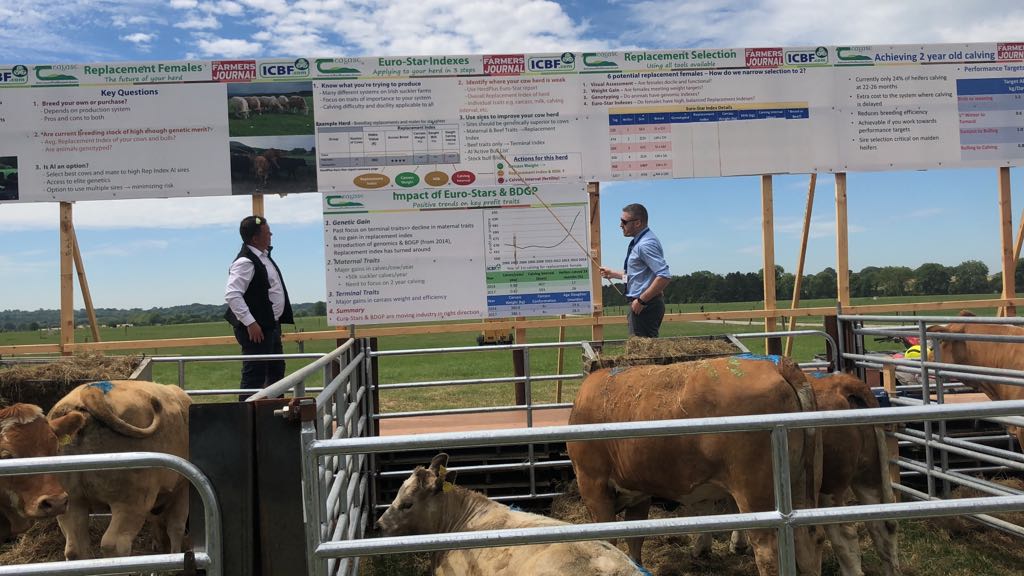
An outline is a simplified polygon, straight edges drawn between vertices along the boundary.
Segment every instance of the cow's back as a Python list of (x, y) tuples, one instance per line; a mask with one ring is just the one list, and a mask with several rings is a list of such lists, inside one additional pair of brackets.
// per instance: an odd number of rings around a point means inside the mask
[[(142, 451), (167, 453), (188, 459), (188, 408), (192, 401), (178, 386), (157, 384), (152, 382), (115, 380), (84, 384), (71, 391), (52, 408), (49, 414), (51, 420), (71, 412), (79, 412), (87, 415), (87, 423), (62, 449), (63, 454), (94, 454)], [(130, 488), (132, 482), (141, 482), (156, 487), (159, 493), (173, 491), (182, 478), (174, 471), (162, 467), (131, 471), (125, 470), (68, 474), (69, 492), (76, 488), (103, 502), (119, 498), (118, 491)], [(145, 428), (153, 423), (155, 417), (159, 417), (159, 424), (152, 433), (144, 437), (127, 436), (116, 431), (88, 408), (90, 401), (85, 395), (91, 395), (109, 407), (111, 414), (133, 427)]]
[[(188, 410), (191, 400), (178, 386), (141, 381), (115, 380), (81, 385), (70, 392), (51, 409), (49, 417), (53, 419), (75, 410), (90, 415), (85, 431), (79, 435), (78, 441), (67, 447), (66, 453), (84, 453), (117, 452), (139, 450), (142, 446), (148, 451), (164, 452), (188, 458)], [(152, 434), (144, 438), (135, 438), (116, 433), (89, 409), (84, 394), (90, 394), (100, 397), (114, 415), (129, 424), (141, 428), (149, 426), (153, 421), (155, 413), (159, 411), (160, 425)]]
[[(660, 366), (646, 365), (620, 369), (605, 369), (590, 374), (582, 384), (570, 417), (570, 424), (582, 424), (766, 414), (801, 411), (797, 382), (791, 383), (783, 375), (785, 369), (770, 361), (730, 357)], [(577, 471), (608, 478), (621, 488), (674, 499), (709, 481), (720, 485), (728, 479), (751, 474), (771, 474), (769, 432), (749, 432), (569, 443), (569, 452)], [(791, 433), (792, 444), (798, 433)]]
[[(623, 552), (604, 540), (592, 541), (568, 542), (521, 546), (455, 550), (441, 553), (435, 571), (436, 576), (560, 576), (568, 574), (576, 576), (640, 576), (641, 573)], [(565, 522), (539, 515), (509, 510), (502, 506), (489, 509), (492, 519), (478, 518), (474, 520), (474, 530), (514, 529), (540, 527), (565, 526)]]

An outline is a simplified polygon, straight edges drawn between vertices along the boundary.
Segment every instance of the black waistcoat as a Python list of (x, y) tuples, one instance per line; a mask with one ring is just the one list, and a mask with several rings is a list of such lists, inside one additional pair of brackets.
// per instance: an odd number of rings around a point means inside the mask
[[(269, 298), (270, 283), (267, 269), (257, 255), (250, 250), (248, 246), (244, 244), (236, 258), (247, 258), (253, 263), (254, 267), (253, 277), (243, 297), (252, 315), (262, 328), (274, 327), (275, 321), (272, 305)], [(279, 321), (283, 324), (294, 324), (293, 314), (287, 290), (280, 270), (268, 253), (268, 258), (274, 266), (281, 281), (285, 299), (284, 309)], [(225, 314), (225, 319), (234, 326), (240, 324), (234, 313), (229, 306)]]

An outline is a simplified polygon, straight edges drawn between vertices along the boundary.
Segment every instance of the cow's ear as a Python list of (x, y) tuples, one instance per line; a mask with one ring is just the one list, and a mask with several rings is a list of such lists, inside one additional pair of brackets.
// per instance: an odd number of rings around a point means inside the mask
[(431, 461), (429, 468), (430, 470), (439, 475), (439, 469), (446, 466), (449, 458), (447, 454), (442, 452), (435, 456)]
[(86, 423), (86, 416), (80, 412), (76, 411), (72, 411), (63, 416), (50, 421), (50, 425), (56, 435), (60, 439), (68, 438), (75, 435)]
[(965, 317), (975, 317), (976, 315), (972, 312), (969, 310), (963, 309), (959, 312), (958, 316)]

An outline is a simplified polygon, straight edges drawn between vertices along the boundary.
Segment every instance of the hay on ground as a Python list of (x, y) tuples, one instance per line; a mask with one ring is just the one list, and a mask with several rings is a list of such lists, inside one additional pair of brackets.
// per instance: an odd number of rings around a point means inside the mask
[[(38, 521), (12, 543), (0, 547), (0, 566), (64, 561), (64, 553), (65, 539), (56, 520), (51, 518)], [(91, 546), (94, 557), (101, 557), (98, 545), (109, 523), (109, 516), (90, 517), (89, 529)], [(147, 523), (133, 542), (133, 555), (149, 554), (154, 548), (155, 542), (152, 537)]]
[(98, 354), (82, 354), (73, 356), (54, 358), (54, 362), (40, 363), (20, 363), (0, 364), (0, 402), (11, 404), (21, 402), (39, 405), (46, 412), (66, 394), (82, 383), (107, 379), (127, 379), (141, 363), (142, 357), (137, 355), (117, 356), (106, 356)]
[(584, 357), (584, 370), (589, 371), (604, 368), (656, 364), (666, 364), (704, 359), (737, 354), (743, 352), (731, 342), (721, 339), (680, 337), (676, 338), (652, 338), (630, 337), (622, 347), (610, 346), (601, 351), (597, 358)]

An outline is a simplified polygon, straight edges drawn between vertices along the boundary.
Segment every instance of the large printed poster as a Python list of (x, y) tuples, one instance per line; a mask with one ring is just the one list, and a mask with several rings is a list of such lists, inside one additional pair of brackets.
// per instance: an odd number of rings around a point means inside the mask
[(648, 51), (316, 58), (0, 66), (0, 203), (251, 194), (322, 193), (330, 320), (336, 324), (420, 321), (590, 312), (585, 181), (1021, 165), (1024, 160), (1024, 41), (970, 44), (713, 48)]
[(391, 191), (369, 192), (363, 206), (354, 208), (343, 200), (345, 194), (323, 193), (326, 255), (328, 320), (332, 325), (449, 320), (590, 313), (592, 305), (589, 254), (589, 230), (586, 189), (581, 185), (554, 184), (540, 187), (524, 185), (475, 187), (465, 190), (445, 186), (417, 193), (426, 199), (397, 201)]

